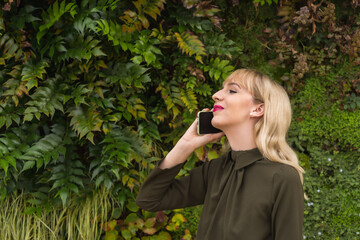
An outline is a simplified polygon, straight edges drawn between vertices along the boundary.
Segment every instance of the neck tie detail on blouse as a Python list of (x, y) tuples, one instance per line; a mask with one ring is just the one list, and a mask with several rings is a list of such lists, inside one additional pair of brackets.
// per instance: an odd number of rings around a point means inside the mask
[(255, 162), (262, 159), (263, 157), (261, 153), (258, 148), (254, 148), (254, 149), (242, 151), (230, 151), (230, 154), (231, 160), (235, 162), (234, 170), (239, 170), (244, 168), (249, 165), (250, 165)]

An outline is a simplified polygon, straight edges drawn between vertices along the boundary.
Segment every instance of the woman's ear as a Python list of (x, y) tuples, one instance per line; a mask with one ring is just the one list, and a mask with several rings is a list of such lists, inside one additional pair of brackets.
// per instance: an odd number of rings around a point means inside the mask
[(250, 114), (251, 117), (262, 117), (264, 114), (264, 103), (260, 103), (262, 104), (259, 104), (255, 107), (257, 108), (254, 108)]

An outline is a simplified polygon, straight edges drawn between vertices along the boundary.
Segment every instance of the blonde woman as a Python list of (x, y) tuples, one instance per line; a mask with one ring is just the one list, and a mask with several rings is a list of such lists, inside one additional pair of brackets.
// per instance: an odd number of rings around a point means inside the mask
[[(232, 73), (223, 84), (223, 88), (213, 95), (214, 102), (212, 123), (216, 128), (221, 129), (222, 133), (199, 135), (196, 132), (197, 119), (190, 127), (168, 154), (151, 173), (143, 184), (137, 198), (137, 204), (142, 208), (149, 211), (155, 211), (181, 208), (203, 204), (203, 209), (197, 233), (197, 240), (302, 240), (303, 208), (304, 195), (302, 185), (302, 178), (303, 170), (298, 164), (296, 155), (286, 142), (286, 136), (291, 120), (291, 108), (288, 96), (283, 88), (263, 74), (251, 69), (240, 69)], [(223, 156), (205, 163), (191, 171), (189, 175), (176, 180), (175, 178), (186, 160), (195, 149), (208, 143), (220, 139), (225, 134), (231, 149)]]

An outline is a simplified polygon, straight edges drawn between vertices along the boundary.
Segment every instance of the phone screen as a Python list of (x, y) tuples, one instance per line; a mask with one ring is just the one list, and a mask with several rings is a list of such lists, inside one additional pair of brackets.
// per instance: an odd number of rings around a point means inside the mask
[(214, 127), (211, 123), (211, 121), (213, 117), (213, 112), (207, 112), (203, 111), (205, 112), (199, 112), (198, 114), (198, 118), (197, 133), (199, 134), (203, 134), (216, 133), (221, 132), (221, 130)]

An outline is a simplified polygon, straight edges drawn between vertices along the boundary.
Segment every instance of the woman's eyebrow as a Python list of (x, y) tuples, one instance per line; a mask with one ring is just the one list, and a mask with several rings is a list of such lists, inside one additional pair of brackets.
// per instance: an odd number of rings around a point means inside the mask
[(241, 87), (238, 83), (234, 82), (228, 82), (230, 83), (226, 83), (225, 85), (230, 86), (234, 85), (241, 89)]

